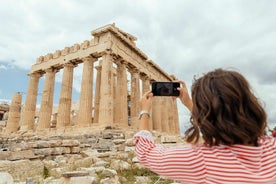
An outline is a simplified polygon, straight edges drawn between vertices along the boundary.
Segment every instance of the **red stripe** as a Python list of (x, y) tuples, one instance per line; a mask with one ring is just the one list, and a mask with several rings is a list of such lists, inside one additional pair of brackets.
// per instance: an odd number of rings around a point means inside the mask
[(154, 143), (143, 137), (136, 137), (136, 149), (137, 158), (141, 160), (139, 161), (158, 174), (163, 175), (184, 183), (265, 183), (276, 183), (276, 144), (274, 139), (265, 139), (261, 140), (261, 147), (253, 147), (240, 145), (228, 146), (217, 146), (210, 148), (209, 147), (197, 146), (193, 147), (185, 145), (180, 147), (170, 147), (170, 148), (158, 145), (154, 145)]

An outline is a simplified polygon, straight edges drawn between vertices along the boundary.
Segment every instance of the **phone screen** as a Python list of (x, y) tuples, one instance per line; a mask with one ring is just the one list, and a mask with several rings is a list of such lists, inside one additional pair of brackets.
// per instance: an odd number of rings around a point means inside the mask
[(154, 96), (179, 96), (179, 90), (178, 92), (177, 88), (180, 87), (180, 83), (176, 82), (153, 82), (152, 85), (152, 92)]

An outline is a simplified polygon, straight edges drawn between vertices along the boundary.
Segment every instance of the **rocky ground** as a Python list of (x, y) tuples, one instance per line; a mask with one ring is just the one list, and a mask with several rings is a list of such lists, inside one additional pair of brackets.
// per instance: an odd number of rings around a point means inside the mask
[[(127, 129), (121, 129), (108, 127), (102, 130), (72, 129), (71, 131), (63, 131), (59, 132), (53, 131), (50, 134), (45, 132), (36, 133), (30, 132), (23, 132), (6, 136), (1, 135), (0, 142), (0, 184), (5, 183), (24, 183), (32, 184), (36, 183), (45, 184), (92, 184), (123, 184), (125, 183), (130, 184), (135, 183), (139, 184), (156, 183), (172, 183), (172, 181), (165, 179), (146, 169), (140, 164), (135, 156), (134, 150), (133, 137), (135, 131)], [(162, 135), (157, 132), (153, 132), (157, 142), (170, 145), (183, 142), (180, 136)]]

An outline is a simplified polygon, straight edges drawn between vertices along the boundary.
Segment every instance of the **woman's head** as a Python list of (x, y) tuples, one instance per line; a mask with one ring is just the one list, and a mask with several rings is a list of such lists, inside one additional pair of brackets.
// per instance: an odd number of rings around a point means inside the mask
[(264, 135), (266, 124), (266, 113), (253, 93), (246, 79), (242, 75), (235, 71), (217, 69), (206, 74), (194, 82), (192, 86), (192, 93), (193, 107), (192, 111), (191, 122), (193, 125), (186, 133), (188, 142), (198, 142), (200, 131), (206, 144), (210, 146), (214, 145), (223, 144), (229, 145), (236, 144), (249, 144), (258, 145), (258, 137)]

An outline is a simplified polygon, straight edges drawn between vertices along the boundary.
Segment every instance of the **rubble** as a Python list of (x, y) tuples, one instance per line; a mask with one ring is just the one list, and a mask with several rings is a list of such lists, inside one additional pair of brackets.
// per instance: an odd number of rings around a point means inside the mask
[[(135, 156), (133, 138), (128, 138), (136, 132), (129, 130), (122, 130), (114, 129), (112, 130), (102, 130), (102, 132), (82, 135), (78, 134), (65, 134), (57, 136), (55, 134), (51, 135), (38, 135), (34, 133), (17, 134), (13, 134), (8, 137), (0, 137), (0, 175), (6, 178), (7, 181), (12, 181), (17, 184), (28, 182), (53, 184), (62, 183), (66, 184), (83, 183), (116, 183), (120, 184), (127, 183), (139, 183), (148, 182), (158, 177), (144, 176), (140, 173), (146, 173), (150, 172), (141, 165)], [(167, 135), (155, 132), (155, 139), (158, 144), (164, 142), (168, 145), (173, 145), (183, 142), (180, 136)]]

